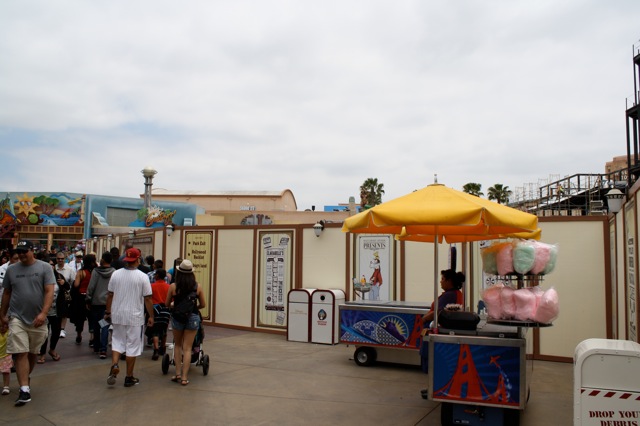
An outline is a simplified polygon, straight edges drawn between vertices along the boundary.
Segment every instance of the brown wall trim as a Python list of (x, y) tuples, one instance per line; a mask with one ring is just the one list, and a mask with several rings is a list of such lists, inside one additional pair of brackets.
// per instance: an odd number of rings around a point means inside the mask
[(212, 322), (208, 321), (202, 321), (203, 325), (207, 326), (211, 326), (243, 331), (256, 332), (271, 334), (283, 335), (286, 336), (286, 330), (281, 330), (267, 329), (255, 327), (249, 327), (233, 325), (221, 323)]
[(258, 239), (259, 235), (257, 227), (253, 229), (253, 258), (252, 265), (253, 263), (252, 280), (252, 288), (251, 311), (251, 321), (252, 329), (254, 329), (256, 324), (257, 294), (257, 268), (259, 267), (258, 262), (258, 257), (259, 243)]
[(554, 362), (569, 363), (573, 363), (573, 358), (566, 357), (554, 356), (538, 355), (533, 358), (533, 360), (543, 361)]
[(597, 216), (550, 216), (538, 217), (538, 222), (569, 222), (573, 221), (578, 222), (601, 221), (608, 221), (608, 217), (604, 215), (599, 215)]
[(219, 250), (218, 233), (218, 229), (213, 229), (214, 245), (214, 258), (212, 259), (213, 265), (213, 269), (212, 273), (210, 293), (211, 297), (211, 307), (210, 311), (212, 320), (215, 322), (216, 315), (215, 302), (217, 300), (217, 270)]
[(399, 258), (398, 263), (394, 262), (394, 265), (398, 264), (398, 266), (400, 269), (400, 281), (399, 285), (400, 289), (400, 295), (399, 301), (406, 301), (406, 288), (405, 290), (406, 274), (405, 264), (406, 260), (406, 246), (404, 241), (400, 241), (399, 244), (400, 247), (399, 252)]
[[(303, 271), (302, 264), (304, 245), (302, 242), (303, 236), (303, 229), (300, 225), (293, 228), (294, 235), (293, 240), (294, 245), (292, 253), (295, 258), (294, 269), (295, 267), (292, 288), (302, 288), (303, 284), (302, 279), (302, 275)], [(255, 266), (259, 268), (259, 264)]]

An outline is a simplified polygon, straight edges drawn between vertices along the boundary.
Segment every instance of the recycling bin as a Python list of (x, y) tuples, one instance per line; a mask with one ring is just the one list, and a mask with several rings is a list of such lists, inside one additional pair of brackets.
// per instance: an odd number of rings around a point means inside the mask
[(315, 289), (301, 288), (303, 289), (293, 289), (289, 291), (288, 296), (287, 321), (287, 341), (293, 341), (304, 342), (308, 343), (310, 340), (310, 318), (311, 296)]
[(576, 348), (574, 355), (574, 425), (631, 425), (640, 424), (640, 344), (630, 341), (593, 338), (582, 341)]
[(339, 289), (332, 289), (320, 290), (314, 290), (312, 295), (311, 312), (311, 342), (331, 345), (339, 343), (339, 329), (340, 325), (339, 316), (339, 305), (344, 304), (345, 300), (345, 293)]

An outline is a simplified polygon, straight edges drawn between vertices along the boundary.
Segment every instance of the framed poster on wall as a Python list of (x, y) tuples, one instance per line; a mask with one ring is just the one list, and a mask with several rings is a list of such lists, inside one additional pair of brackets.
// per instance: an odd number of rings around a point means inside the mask
[(637, 328), (638, 324), (637, 301), (637, 273), (636, 269), (637, 261), (637, 243), (636, 220), (636, 213), (635, 202), (631, 202), (626, 204), (624, 211), (625, 256), (626, 276), (626, 300), (627, 322), (627, 339), (638, 343), (638, 332)]
[(285, 310), (287, 294), (291, 288), (293, 262), (292, 257), (292, 231), (285, 232), (259, 232), (259, 261), (257, 317), (259, 326), (278, 328), (285, 328), (286, 315)]
[(370, 289), (364, 296), (367, 300), (388, 301), (393, 300), (394, 294), (393, 292), (394, 286), (392, 282), (392, 263), (393, 235), (358, 235), (357, 240), (357, 245), (356, 266), (354, 270), (357, 275), (357, 279), (370, 284)]

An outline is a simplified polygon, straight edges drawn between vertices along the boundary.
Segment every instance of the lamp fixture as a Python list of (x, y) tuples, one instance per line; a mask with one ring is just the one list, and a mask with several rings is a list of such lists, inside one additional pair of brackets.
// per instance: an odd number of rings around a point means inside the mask
[(169, 238), (173, 233), (174, 229), (174, 226), (171, 224), (168, 224), (166, 227), (166, 233)]
[(113, 236), (113, 234), (109, 233), (107, 236), (107, 237), (109, 241), (112, 240)]
[(325, 222), (322, 220), (320, 220), (320, 221), (313, 225), (313, 229), (316, 236), (317, 237), (319, 237), (323, 231)]
[(616, 214), (620, 211), (624, 202), (624, 193), (619, 190), (615, 188), (608, 191), (605, 195), (607, 202), (609, 212)]

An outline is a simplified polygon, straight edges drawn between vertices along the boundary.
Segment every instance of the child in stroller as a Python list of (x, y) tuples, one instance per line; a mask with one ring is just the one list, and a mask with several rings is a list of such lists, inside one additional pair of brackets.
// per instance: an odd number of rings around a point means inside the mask
[(159, 356), (163, 356), (166, 352), (167, 331), (170, 319), (170, 314), (169, 309), (164, 306), (164, 304), (154, 304), (154, 323), (153, 327), (147, 329), (147, 336), (152, 339), (153, 351), (152, 359), (157, 360)]

